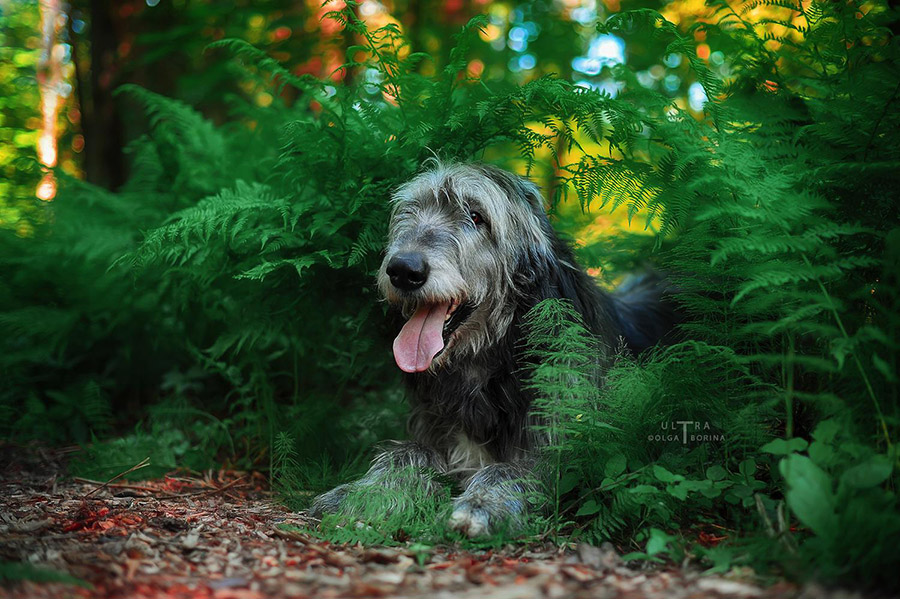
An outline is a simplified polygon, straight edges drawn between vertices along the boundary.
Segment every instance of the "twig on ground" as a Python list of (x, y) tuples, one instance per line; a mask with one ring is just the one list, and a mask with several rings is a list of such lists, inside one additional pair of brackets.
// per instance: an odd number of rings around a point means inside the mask
[(247, 479), (247, 475), (243, 475), (220, 487), (191, 492), (187, 493), (163, 495), (159, 497), (160, 499), (177, 498), (191, 497), (216, 494), (224, 491)]
[(89, 497), (98, 491), (107, 487), (114, 481), (135, 471), (150, 465), (150, 458), (147, 457), (136, 465), (121, 473), (113, 477), (106, 482), (95, 488), (84, 496), (85, 499)]
[(131, 489), (149, 492), (156, 492), (157, 490), (152, 488), (140, 485), (125, 483), (113, 483), (94, 480), (81, 477), (73, 477), (72, 480), (77, 483), (90, 484), (109, 487), (112, 488)]
[[(105, 482), (79, 477), (74, 477), (73, 481), (81, 483), (98, 485), (98, 487), (84, 496), (84, 500), (88, 498), (97, 491), (104, 488), (116, 488), (137, 490), (147, 492), (156, 495), (157, 499), (167, 499), (193, 497), (219, 493), (227, 490), (246, 479), (248, 475), (244, 475), (220, 487), (199, 490), (186, 493), (181, 493), (158, 495), (160, 489), (155, 489), (150, 487), (134, 484)], [(131, 470), (138, 469), (136, 467)]]

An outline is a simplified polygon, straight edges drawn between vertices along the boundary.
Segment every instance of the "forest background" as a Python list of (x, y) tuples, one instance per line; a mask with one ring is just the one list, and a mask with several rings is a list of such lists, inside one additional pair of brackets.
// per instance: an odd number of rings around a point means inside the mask
[[(111, 477), (150, 456), (152, 473), (217, 466), (265, 469), (286, 502), (295, 507), (362, 470), (376, 441), (402, 437), (406, 411), (372, 274), (379, 264), (392, 189), (412, 176), (429, 156), (484, 160), (529, 176), (543, 188), (556, 228), (571, 238), (585, 267), (606, 287), (649, 262), (671, 274), (683, 293), (685, 342), (640, 356), (621, 356), (603, 389), (558, 382), (586, 381), (591, 342), (562, 305), (548, 306), (533, 319), (538, 364), (530, 375), (558, 442), (547, 450), (552, 512), (533, 525), (533, 536), (615, 542), (634, 559), (680, 561), (687, 556), (715, 572), (748, 566), (761, 572), (891, 587), (900, 525), (897, 490), (900, 233), (898, 219), (897, 13), (883, 2), (700, 2), (412, 0), (392, 3), (196, 1), (46, 2), (3, 0), (0, 4), (0, 274), (0, 435), (11, 441), (78, 445), (72, 473), (95, 478)], [(326, 522), (319, 533), (338, 541), (397, 542), (398, 529), (428, 544), (446, 541), (450, 533), (433, 527), (436, 505), (358, 530)]]

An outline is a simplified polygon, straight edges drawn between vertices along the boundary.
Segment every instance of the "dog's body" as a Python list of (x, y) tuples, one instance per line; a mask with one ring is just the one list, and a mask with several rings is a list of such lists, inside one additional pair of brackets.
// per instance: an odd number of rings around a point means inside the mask
[(370, 485), (410, 484), (408, 480), (398, 482), (392, 474), (403, 468), (418, 468), (425, 486), (434, 484), (427, 471), (455, 476), (466, 488), (456, 500), (449, 525), (471, 536), (484, 535), (502, 525), (517, 525), (525, 513), (527, 488), (541, 441), (535, 433), (530, 412), (532, 396), (524, 381), (523, 316), (542, 299), (557, 298), (569, 300), (599, 342), (598, 369), (602, 372), (621, 345), (638, 352), (665, 336), (673, 321), (671, 309), (663, 298), (663, 283), (649, 276), (613, 294), (605, 293), (576, 265), (571, 249), (555, 233), (545, 213), (539, 190), (530, 182), (490, 166), (469, 164), (437, 165), (397, 190), (388, 247), (378, 282), (384, 296), (406, 320), (394, 343), (395, 360), (405, 375), (412, 397), (411, 442), (398, 442), (378, 456), (364, 478), (317, 497), (311, 510), (314, 514), (338, 511), (347, 492)]

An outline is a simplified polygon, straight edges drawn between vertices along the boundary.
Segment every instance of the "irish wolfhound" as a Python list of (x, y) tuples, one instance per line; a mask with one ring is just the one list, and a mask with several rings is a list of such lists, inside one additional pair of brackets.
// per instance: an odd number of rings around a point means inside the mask
[[(339, 512), (348, 493), (376, 486), (390, 488), (411, 484), (436, 485), (434, 473), (455, 477), (465, 490), (454, 501), (449, 526), (473, 537), (521, 524), (529, 506), (525, 498), (540, 441), (530, 425), (531, 393), (523, 380), (522, 318), (537, 302), (550, 297), (568, 299), (598, 340), (601, 368), (622, 344), (637, 352), (655, 343), (671, 326), (671, 311), (661, 299), (661, 282), (650, 278), (612, 294), (600, 290), (591, 278), (577, 266), (571, 248), (558, 237), (547, 218), (538, 188), (526, 180), (486, 164), (436, 164), (397, 190), (386, 255), (378, 277), (378, 285), (385, 298), (405, 320), (393, 343), (394, 357), (412, 394), (411, 441), (395, 442), (380, 454), (362, 480), (340, 486), (314, 499), (311, 514)], [(419, 473), (410, 481), (410, 468)]]

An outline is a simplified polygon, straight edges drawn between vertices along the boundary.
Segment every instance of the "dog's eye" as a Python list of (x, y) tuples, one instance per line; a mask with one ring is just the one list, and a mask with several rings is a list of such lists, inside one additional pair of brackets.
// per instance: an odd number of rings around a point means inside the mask
[(472, 221), (476, 226), (484, 224), (485, 222), (481, 214), (475, 211), (470, 211), (469, 215)]

